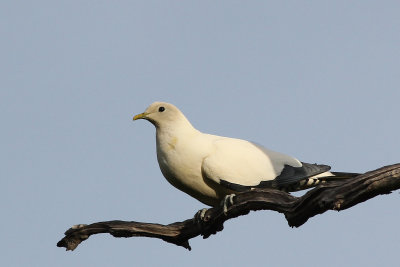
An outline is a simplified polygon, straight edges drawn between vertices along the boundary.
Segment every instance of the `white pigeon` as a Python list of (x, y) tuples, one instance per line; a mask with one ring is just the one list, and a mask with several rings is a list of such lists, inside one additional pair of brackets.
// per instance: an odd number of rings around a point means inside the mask
[(145, 119), (151, 122), (156, 128), (156, 139), (157, 157), (160, 168), (166, 179), (175, 187), (207, 205), (214, 206), (220, 203), (226, 196), (253, 188), (275, 188), (287, 191), (295, 191), (307, 188), (327, 179), (335, 177), (346, 178), (352, 177), (356, 174), (348, 173), (330, 173), (330, 166), (304, 163), (290, 156), (267, 149), (255, 143), (244, 140), (213, 135), (203, 133), (194, 128), (181, 111), (172, 104), (161, 102), (154, 102), (144, 112), (133, 117), (133, 120)]

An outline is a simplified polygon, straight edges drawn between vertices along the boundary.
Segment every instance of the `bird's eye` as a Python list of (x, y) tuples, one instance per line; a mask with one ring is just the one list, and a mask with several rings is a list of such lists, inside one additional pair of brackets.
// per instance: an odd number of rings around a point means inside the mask
[(159, 107), (158, 111), (161, 112), (165, 111), (165, 107), (161, 106), (162, 107)]

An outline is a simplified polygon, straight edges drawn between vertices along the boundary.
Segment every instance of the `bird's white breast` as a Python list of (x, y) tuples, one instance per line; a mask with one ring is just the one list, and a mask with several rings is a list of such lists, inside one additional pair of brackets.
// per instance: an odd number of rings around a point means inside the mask
[(177, 136), (172, 132), (157, 131), (157, 157), (160, 168), (164, 176), (172, 185), (194, 197), (206, 204), (215, 204), (215, 200), (219, 199), (218, 193), (213, 188), (206, 184), (202, 176), (201, 169), (202, 161), (208, 154), (211, 149), (212, 143), (203, 140), (201, 132), (192, 132), (182, 135)]

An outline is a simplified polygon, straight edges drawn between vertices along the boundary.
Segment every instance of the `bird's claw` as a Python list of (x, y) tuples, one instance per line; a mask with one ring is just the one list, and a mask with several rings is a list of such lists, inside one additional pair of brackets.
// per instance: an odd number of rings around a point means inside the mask
[(223, 211), (226, 216), (227, 214), (228, 208), (233, 205), (233, 199), (235, 196), (235, 194), (229, 194), (231, 195), (227, 195), (224, 197), (223, 204)]
[(201, 224), (204, 220), (205, 216), (205, 212), (206, 213), (208, 209), (204, 208), (200, 210), (199, 210), (195, 215), (193, 219), (196, 223)]

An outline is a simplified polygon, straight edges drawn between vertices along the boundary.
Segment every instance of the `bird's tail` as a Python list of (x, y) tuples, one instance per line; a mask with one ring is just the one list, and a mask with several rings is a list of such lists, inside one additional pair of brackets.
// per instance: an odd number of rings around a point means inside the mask
[(318, 185), (345, 179), (351, 179), (361, 174), (357, 173), (341, 172), (327, 172), (315, 176), (304, 179), (291, 186), (284, 191), (287, 191), (292, 192), (299, 191), (307, 189), (314, 187)]

